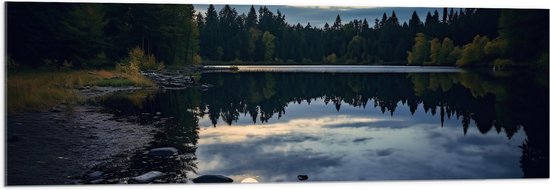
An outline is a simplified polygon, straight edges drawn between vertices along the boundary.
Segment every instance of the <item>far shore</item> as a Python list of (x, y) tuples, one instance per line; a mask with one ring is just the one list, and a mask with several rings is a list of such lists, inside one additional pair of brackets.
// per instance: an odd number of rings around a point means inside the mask
[(423, 72), (451, 73), (462, 72), (463, 69), (453, 66), (413, 66), (381, 65), (203, 65), (204, 72), (225, 72), (229, 71), (234, 72), (236, 71), (241, 72), (319, 72), (342, 73), (425, 73)]

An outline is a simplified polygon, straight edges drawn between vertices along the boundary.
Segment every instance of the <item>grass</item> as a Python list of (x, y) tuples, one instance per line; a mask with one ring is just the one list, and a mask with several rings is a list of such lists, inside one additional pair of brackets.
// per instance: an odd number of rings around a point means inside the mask
[(153, 82), (141, 75), (130, 75), (116, 71), (106, 70), (80, 70), (76, 71), (29, 71), (13, 73), (8, 73), (7, 84), (7, 95), (8, 113), (12, 113), (21, 111), (32, 110), (47, 109), (59, 104), (74, 105), (83, 102), (84, 98), (79, 93), (78, 88), (89, 86), (140, 86), (145, 87), (154, 86)]

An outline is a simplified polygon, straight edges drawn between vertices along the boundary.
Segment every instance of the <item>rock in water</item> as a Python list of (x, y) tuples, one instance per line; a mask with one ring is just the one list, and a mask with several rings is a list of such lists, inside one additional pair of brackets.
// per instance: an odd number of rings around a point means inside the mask
[(306, 175), (298, 175), (297, 177), (299, 181), (304, 181), (308, 180), (308, 176)]
[(138, 183), (148, 183), (160, 178), (164, 176), (164, 173), (157, 171), (151, 171), (149, 172), (136, 177), (133, 177), (132, 180)]
[(232, 183), (233, 181), (233, 179), (227, 177), (222, 175), (203, 175), (191, 180), (195, 183)]
[(89, 173), (87, 176), (92, 179), (96, 179), (100, 178), (103, 174), (103, 172), (99, 171), (94, 171), (96, 172)]
[(174, 156), (174, 155), (178, 154), (178, 150), (176, 148), (172, 147), (164, 147), (160, 148), (155, 148), (150, 150), (148, 154), (149, 156), (164, 157)]

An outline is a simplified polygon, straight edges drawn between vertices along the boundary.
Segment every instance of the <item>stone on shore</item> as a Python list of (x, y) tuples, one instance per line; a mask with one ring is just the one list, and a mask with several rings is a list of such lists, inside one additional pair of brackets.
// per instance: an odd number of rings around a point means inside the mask
[(233, 181), (234, 180), (230, 178), (222, 175), (203, 175), (191, 180), (195, 183), (232, 183)]
[(168, 157), (173, 156), (178, 154), (178, 150), (176, 148), (172, 147), (164, 147), (160, 148), (156, 148), (149, 150), (148, 154), (149, 156), (160, 157)]
[(132, 180), (138, 183), (149, 183), (164, 176), (164, 173), (157, 171), (151, 171), (136, 177), (133, 177)]

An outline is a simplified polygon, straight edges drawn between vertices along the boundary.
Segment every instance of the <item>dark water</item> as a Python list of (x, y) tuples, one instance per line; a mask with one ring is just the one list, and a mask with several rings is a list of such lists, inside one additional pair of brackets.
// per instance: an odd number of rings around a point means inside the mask
[(196, 88), (153, 92), (121, 93), (106, 99), (103, 103), (123, 117), (139, 116), (140, 122), (155, 125), (155, 139), (146, 149), (167, 146), (176, 147), (182, 156), (181, 160), (171, 163), (143, 162), (144, 157), (139, 153), (132, 157), (130, 169), (137, 173), (145, 171), (158, 170), (170, 173), (173, 178), (191, 178), (206, 174), (220, 174), (228, 176), (240, 183), (243, 179), (262, 182), (294, 182), (297, 175), (308, 175), (310, 181), (398, 180), (431, 179), (548, 178), (549, 107), (548, 95), (548, 73), (536, 74), (529, 72), (521, 72), (493, 74), (467, 71), (456, 73), (373, 73), (363, 74), (341, 73), (211, 73), (202, 75), (201, 82), (214, 85), (208, 91), (202, 91)]

